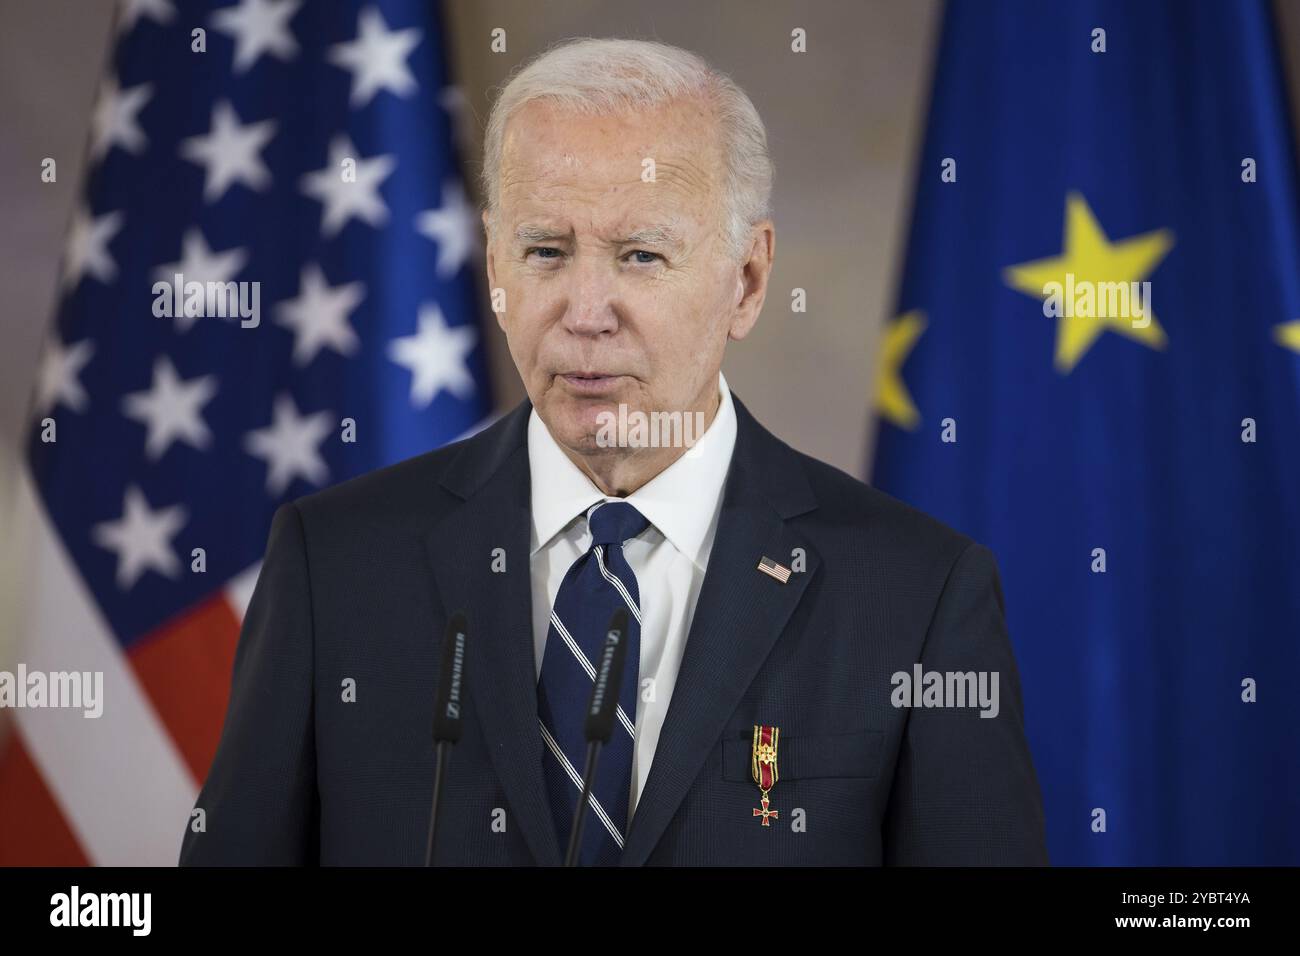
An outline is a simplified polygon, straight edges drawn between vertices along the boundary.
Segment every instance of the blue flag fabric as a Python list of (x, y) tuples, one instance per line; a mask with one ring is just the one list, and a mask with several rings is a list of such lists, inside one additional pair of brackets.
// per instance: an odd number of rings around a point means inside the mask
[[(467, 202), (453, 141), (454, 89), (449, 86), (438, 6), (421, 0), (322, 3), (276, 0), (157, 2), (124, 5), (114, 54), (93, 115), (86, 192), (72, 223), (57, 319), (42, 365), (29, 448), (31, 471), (53, 524), (124, 650), (257, 564), (275, 508), (289, 499), (452, 441), (483, 420), (491, 408), (473, 276), (477, 220)], [(204, 551), (204, 573), (192, 573), (192, 554)], [(208, 282), (233, 291), (212, 296)]]
[(1051, 859), (1059, 865), (1300, 865), (1300, 213), (1295, 155), (1271, 10), (1266, 2), (1105, 2), (1044, 5), (956, 1), (946, 9), (897, 315), (887, 327), (876, 388), (880, 423), (873, 482), (991, 547), (999, 559), (1010, 631), (1023, 680), (1027, 728), (1045, 800)]

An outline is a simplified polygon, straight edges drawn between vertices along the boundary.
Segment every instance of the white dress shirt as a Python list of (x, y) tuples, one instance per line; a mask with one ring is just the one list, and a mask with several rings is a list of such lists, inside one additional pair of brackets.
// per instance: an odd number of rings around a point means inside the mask
[(624, 555), (638, 582), (641, 617), (639, 676), (629, 814), (629, 824), (646, 781), (679, 670), (693, 614), (715, 536), (723, 491), (736, 438), (736, 419), (729, 388), (719, 372), (720, 405), (713, 421), (690, 449), (642, 487), (621, 499), (603, 494), (556, 443), (534, 407), (528, 425), (532, 525), (530, 561), (536, 668), (539, 680), (549, 628), (550, 614), (563, 579), (573, 563), (587, 552), (592, 541), (585, 514), (597, 502), (621, 500), (631, 504), (651, 523), (644, 533), (624, 543)]

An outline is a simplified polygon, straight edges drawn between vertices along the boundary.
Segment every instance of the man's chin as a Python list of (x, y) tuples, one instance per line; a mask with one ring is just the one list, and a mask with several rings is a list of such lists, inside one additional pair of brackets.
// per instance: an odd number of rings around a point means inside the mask
[(542, 417), (556, 441), (570, 450), (584, 454), (593, 454), (609, 450), (606, 443), (601, 440), (602, 433), (617, 432), (618, 402), (566, 399), (555, 403)]

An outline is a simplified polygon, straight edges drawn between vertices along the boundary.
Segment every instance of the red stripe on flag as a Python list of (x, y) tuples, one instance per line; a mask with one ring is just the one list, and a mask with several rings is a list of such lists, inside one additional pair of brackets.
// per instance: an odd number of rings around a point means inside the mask
[(88, 866), (89, 862), (17, 732), (11, 732), (0, 746), (0, 866)]
[(136, 644), (128, 651), (128, 658), (147, 693), (198, 783), (204, 782), (216, 751), (227, 705), (240, 624), (223, 594), (219, 593), (176, 618)]

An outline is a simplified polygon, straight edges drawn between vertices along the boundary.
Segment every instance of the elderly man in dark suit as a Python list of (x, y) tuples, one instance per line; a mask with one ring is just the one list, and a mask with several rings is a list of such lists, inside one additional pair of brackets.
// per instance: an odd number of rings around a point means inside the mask
[(239, 643), (229, 709), (217, 757), (198, 801), (205, 824), (185, 831), (182, 864), (421, 864), (435, 763), (430, 729), (443, 628), (457, 610), (469, 618), (462, 736), (447, 765), (435, 863), (479, 865), (560, 864), (582, 788), (585, 713), (610, 612), (626, 611), (628, 647), (614, 728), (591, 789), (578, 860), (585, 864), (1045, 864), (1042, 802), (1022, 724), (1021, 696), (994, 561), (988, 550), (837, 470), (793, 450), (757, 423), (720, 374), (725, 346), (752, 330), (765, 299), (776, 243), (768, 205), (773, 176), (762, 121), (744, 92), (693, 54), (657, 43), (580, 39), (535, 58), (506, 85), (491, 114), (485, 145), (487, 267), (494, 308), (529, 399), (477, 436), (281, 507)]

